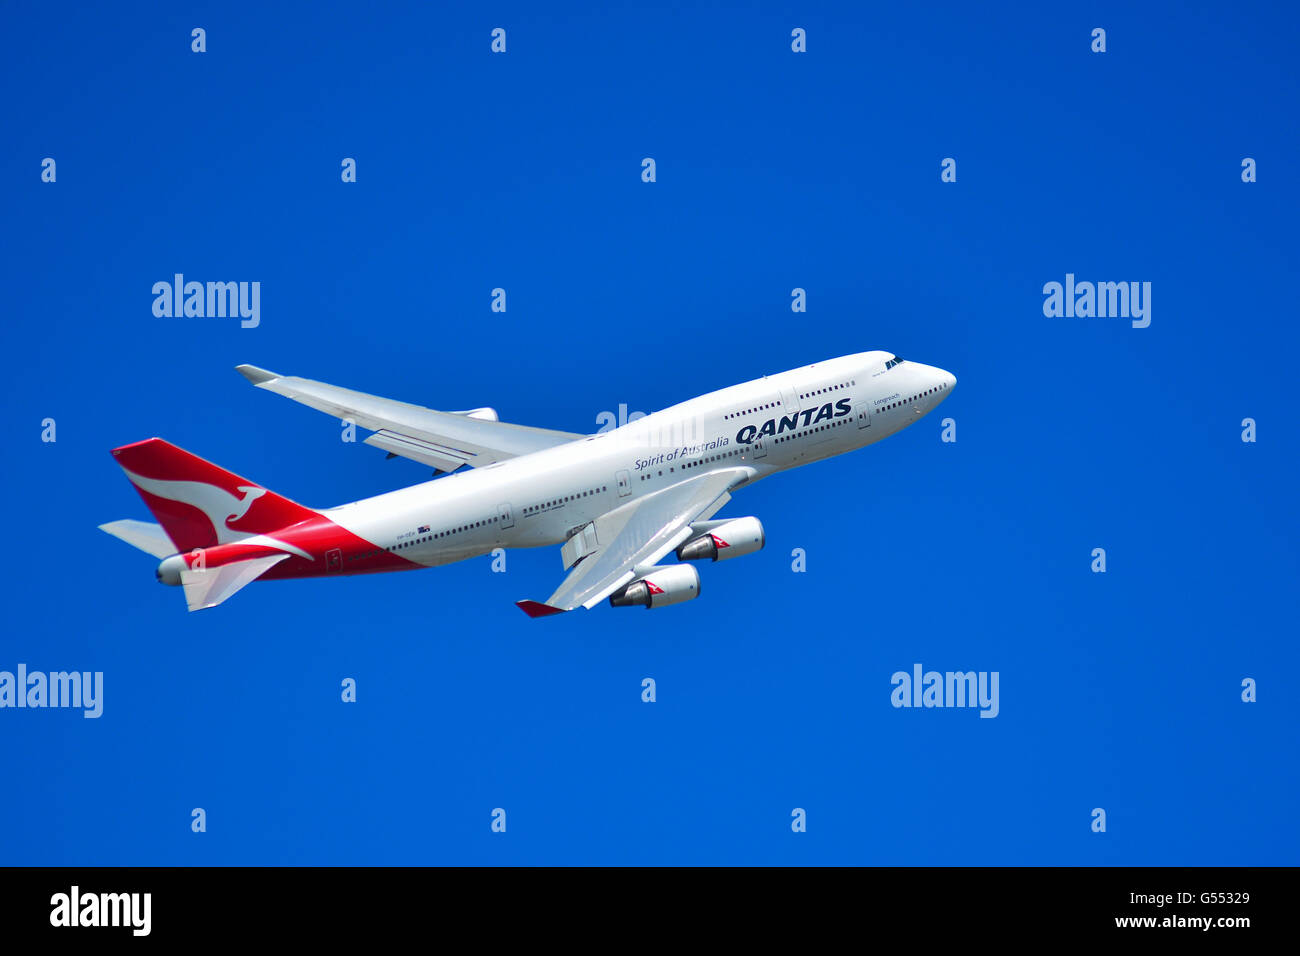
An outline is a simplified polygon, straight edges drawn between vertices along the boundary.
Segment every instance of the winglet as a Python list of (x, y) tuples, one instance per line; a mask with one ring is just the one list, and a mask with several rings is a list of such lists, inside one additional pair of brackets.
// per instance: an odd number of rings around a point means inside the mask
[(522, 600), (515, 603), (522, 610), (531, 618), (543, 617), (566, 612), (565, 609), (530, 600)]
[(240, 372), (243, 376), (251, 382), (256, 385), (281, 377), (276, 373), (248, 364), (243, 364), (236, 367), (236, 370)]

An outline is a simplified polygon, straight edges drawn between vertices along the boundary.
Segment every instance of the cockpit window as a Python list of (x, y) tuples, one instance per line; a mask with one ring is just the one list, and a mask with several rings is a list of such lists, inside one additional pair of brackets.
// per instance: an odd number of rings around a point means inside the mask
[(904, 360), (896, 355), (885, 363), (885, 369), (887, 370), (899, 364), (902, 364)]

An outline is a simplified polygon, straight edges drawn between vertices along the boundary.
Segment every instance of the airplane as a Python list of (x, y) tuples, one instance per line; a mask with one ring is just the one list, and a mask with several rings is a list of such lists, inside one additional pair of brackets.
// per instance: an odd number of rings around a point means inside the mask
[(488, 554), (497, 549), (559, 545), (567, 576), (545, 601), (521, 600), (516, 604), (534, 619), (599, 604), (660, 608), (699, 597), (700, 577), (694, 562), (727, 560), (756, 552), (765, 545), (765, 531), (756, 516), (714, 519), (735, 491), (766, 477), (873, 444), (912, 424), (949, 397), (957, 381), (952, 373), (881, 350), (834, 358), (714, 391), (597, 434), (576, 434), (502, 422), (492, 407), (447, 413), (247, 365), (236, 368), (250, 383), (371, 431), (364, 443), (434, 468), (433, 480), (333, 508), (309, 509), (156, 437), (113, 449), (112, 454), (158, 523), (126, 519), (99, 528), (160, 559), (155, 576), (164, 584), (182, 587), (190, 611), (217, 606), (254, 580), (351, 575), (433, 567)]

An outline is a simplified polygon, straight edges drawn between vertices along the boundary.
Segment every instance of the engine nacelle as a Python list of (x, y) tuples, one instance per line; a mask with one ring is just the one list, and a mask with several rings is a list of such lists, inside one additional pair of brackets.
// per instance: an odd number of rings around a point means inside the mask
[(609, 601), (612, 606), (643, 606), (650, 609), (688, 601), (700, 595), (700, 580), (698, 571), (691, 565), (671, 565), (652, 568), (640, 578), (611, 595)]
[(707, 560), (718, 561), (750, 554), (762, 549), (765, 543), (765, 532), (759, 520), (753, 516), (734, 519), (699, 522), (693, 525), (693, 530), (701, 533), (682, 544), (676, 551), (679, 560)]

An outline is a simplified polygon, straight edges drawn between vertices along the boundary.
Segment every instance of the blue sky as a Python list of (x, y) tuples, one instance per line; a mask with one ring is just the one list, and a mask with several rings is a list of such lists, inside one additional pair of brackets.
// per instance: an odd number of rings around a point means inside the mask
[[(885, 6), (596, 6), (543, 11), (533, 5), (130, 5), (72, 11), (29, 3), (8, 5), (0, 49), (6, 108), (3, 183), (9, 548), (0, 552), (8, 596), (0, 669), (104, 671), (104, 714), (0, 709), (0, 862), (24, 864), (448, 863), (1287, 864), (1297, 863), (1295, 389), (1297, 250), (1295, 11), (1284, 5)], [(232, 368), (246, 362), (444, 409), (492, 404), (506, 421), (584, 432), (608, 409), (655, 410), (699, 393), (830, 356), (878, 348), (954, 371), (957, 443), (942, 444), (937, 415), (881, 444), (744, 490), (722, 514), (760, 516), (769, 541), (763, 553), (704, 569), (702, 599), (657, 613), (604, 608), (531, 622), (512, 603), (549, 594), (563, 575), (557, 549), (512, 552), (504, 575), (483, 559), (425, 573), (255, 584), (218, 609), (187, 615), (180, 593), (153, 581), (154, 560), (95, 530), (104, 520), (149, 517), (107, 450), (156, 434), (307, 505), (328, 506), (425, 480), (421, 466), (340, 441), (338, 422), (250, 387)], [(925, 668), (1000, 672), (1000, 715), (890, 707), (891, 673)], [(261, 323), (153, 317), (151, 286), (179, 271), (194, 279), (262, 282)], [(1068, 272), (1088, 280), (1152, 282), (1152, 323), (1044, 317), (1042, 287)], [(358, 680), (358, 703), (339, 701), (342, 678)], [(493, 27), (507, 29), (507, 53), (488, 51)], [(792, 288), (807, 289), (808, 313), (790, 312)], [(942, 158), (957, 159), (957, 183), (940, 183)], [(357, 159), (358, 182), (340, 182), (342, 158)], [(1107, 29), (1107, 52), (1089, 51), (1092, 28)], [(1258, 183), (1241, 182), (1242, 158), (1258, 161)], [(190, 52), (194, 26), (207, 29), (207, 53)], [(508, 312), (489, 311), (494, 287), (507, 289)], [(1089, 571), (1094, 547), (1107, 549), (1107, 573)], [(489, 831), (494, 807), (507, 809), (507, 833)], [(190, 832), (193, 807), (207, 810), (207, 833)], [(808, 53), (790, 51), (793, 28), (807, 30)], [(1258, 421), (1258, 442), (1240, 441), (1244, 417)], [(42, 158), (57, 160), (57, 182), (41, 183)], [(794, 807), (808, 811), (807, 833), (790, 831)], [(640, 701), (642, 678), (657, 680), (657, 702)], [(1107, 810), (1107, 833), (1090, 831), (1094, 807)], [(1240, 701), (1245, 677), (1258, 681), (1258, 702)], [(656, 159), (657, 182), (641, 182), (642, 158)]]

